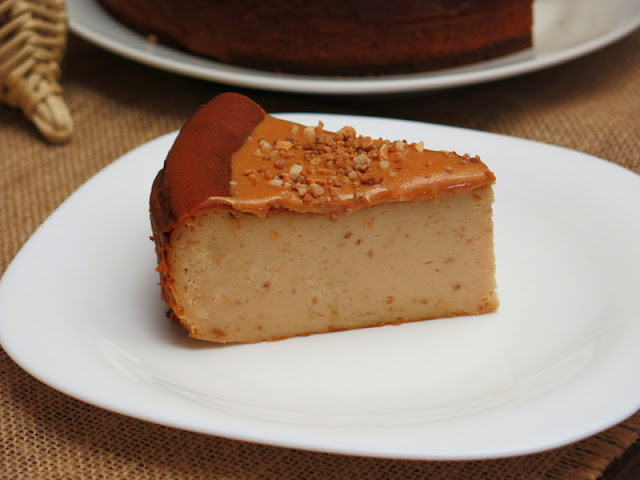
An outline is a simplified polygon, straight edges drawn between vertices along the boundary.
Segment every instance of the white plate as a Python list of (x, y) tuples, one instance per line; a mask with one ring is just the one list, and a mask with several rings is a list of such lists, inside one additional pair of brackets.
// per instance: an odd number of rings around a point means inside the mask
[(427, 73), (354, 78), (310, 76), (279, 74), (237, 67), (196, 56), (162, 45), (152, 45), (142, 36), (117, 22), (102, 9), (95, 0), (67, 0), (71, 29), (80, 36), (108, 50), (139, 62), (170, 71), (208, 80), (244, 87), (281, 91), (321, 94), (363, 94), (420, 91), (460, 86), (505, 78), (541, 69), (571, 60), (599, 49), (619, 39), (640, 25), (640, 1), (632, 0), (536, 0), (534, 7), (534, 48), (526, 52), (512, 55), (496, 60), (478, 63), (470, 66)]
[[(497, 313), (321, 335), (253, 345), (219, 346), (186, 338), (182, 330), (169, 324), (159, 294), (147, 204), (150, 186), (175, 136), (171, 133), (139, 147), (106, 168), (77, 191), (41, 226), (13, 261), (0, 284), (0, 341), (11, 357), (35, 377), (61, 391), (89, 403), (130, 416), (178, 428), (249, 441), (327, 452), (410, 459), (470, 459), (524, 454), (567, 444), (624, 420), (640, 407), (639, 349), (640, 329), (640, 210), (640, 176), (608, 162), (570, 150), (514, 138), (454, 128), (391, 119), (321, 115), (329, 129), (354, 124), (360, 133), (416, 141), (423, 139), (432, 147), (480, 154), (496, 173), (495, 231), (500, 307)], [(288, 114), (282, 116), (306, 124), (317, 124), (317, 114)]]

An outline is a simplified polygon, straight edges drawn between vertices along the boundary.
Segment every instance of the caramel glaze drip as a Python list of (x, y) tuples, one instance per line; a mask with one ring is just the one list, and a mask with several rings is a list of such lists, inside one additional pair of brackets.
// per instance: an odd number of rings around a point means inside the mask
[(170, 152), (154, 188), (160, 191), (159, 195), (152, 194), (152, 218), (159, 209), (158, 202), (165, 201), (164, 212), (171, 211), (173, 218), (159, 227), (164, 232), (176, 221), (200, 208), (216, 205), (226, 205), (237, 210), (263, 216), (274, 210), (321, 213), (334, 217), (382, 202), (409, 202), (432, 201), (464, 194), (495, 182), (494, 174), (477, 158), (451, 152), (426, 150), (421, 143), (394, 142), (358, 135), (352, 127), (344, 127), (337, 132), (326, 132), (321, 124), (313, 128), (270, 117), (251, 100), (236, 94), (222, 94), (206, 105), (186, 124)]

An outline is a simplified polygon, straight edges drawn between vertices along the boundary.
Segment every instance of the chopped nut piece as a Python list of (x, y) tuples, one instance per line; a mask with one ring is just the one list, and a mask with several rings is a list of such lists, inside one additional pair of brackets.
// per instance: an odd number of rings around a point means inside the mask
[(291, 141), (285, 140), (277, 140), (276, 144), (276, 148), (279, 149), (283, 149), (288, 150), (292, 148), (293, 147), (293, 143)]
[(303, 136), (314, 136), (315, 134), (315, 128), (313, 127), (307, 126), (309, 127), (305, 127), (303, 131)]
[(371, 162), (371, 159), (365, 154), (358, 154), (353, 159), (356, 170), (361, 171), (363, 171), (370, 167)]
[(284, 183), (283, 180), (279, 179), (273, 179), (268, 182), (268, 184), (269, 186), (274, 187), (282, 187)]
[(267, 153), (271, 151), (273, 147), (272, 146), (270, 143), (263, 139), (259, 142), (260, 148), (263, 153)]
[(309, 192), (315, 197), (318, 197), (324, 194), (324, 188), (320, 185), (313, 183), (308, 187)]
[(355, 138), (356, 136), (356, 131), (353, 127), (349, 126), (345, 126), (336, 132), (336, 133), (340, 135), (344, 138)]
[(369, 175), (365, 175), (361, 180), (363, 184), (368, 185), (374, 185), (382, 183), (383, 179), (379, 176)]
[(302, 165), (296, 164), (295, 164), (290, 168), (289, 173), (290, 175), (295, 176), (299, 175), (302, 171), (303, 169)]
[(379, 163), (379, 165), (382, 170), (386, 170), (389, 168), (390, 164), (387, 160), (381, 160)]
[(383, 144), (380, 148), (379, 150), (379, 154), (380, 158), (384, 160), (388, 160), (389, 157), (388, 146), (387, 144)]
[(414, 148), (419, 152), (423, 152), (424, 150), (424, 143), (425, 142), (421, 141), (415, 144), (414, 143)]

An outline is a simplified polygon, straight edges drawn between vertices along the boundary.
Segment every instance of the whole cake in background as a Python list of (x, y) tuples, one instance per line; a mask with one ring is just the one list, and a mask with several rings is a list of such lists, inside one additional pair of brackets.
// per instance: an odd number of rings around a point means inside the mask
[(270, 2), (217, 0), (98, 0), (101, 4), (119, 20), (142, 33), (176, 45), (194, 53), (229, 64), (259, 69), (291, 73), (333, 75), (367, 75), (418, 72), (470, 64), (524, 50), (532, 46), (533, 0), (335, 0), (297, 1), (293, 0)]

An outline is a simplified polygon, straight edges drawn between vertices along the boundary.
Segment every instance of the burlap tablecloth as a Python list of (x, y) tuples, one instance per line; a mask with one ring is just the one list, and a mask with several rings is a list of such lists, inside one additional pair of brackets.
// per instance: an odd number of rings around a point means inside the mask
[[(640, 412), (608, 431), (563, 448), (524, 457), (484, 461), (456, 462), (399, 461), (331, 455), (240, 442), (181, 431), (121, 416), (83, 403), (58, 392), (31, 377), (0, 350), (0, 479), (77, 479), (82, 478), (175, 479), (419, 479), (595, 479), (640, 436)], [(117, 57), (72, 36), (63, 67), (65, 94), (77, 128), (71, 144), (55, 147), (45, 143), (20, 112), (0, 106), (0, 274), (4, 271), (25, 241), (58, 205), (92, 175), (129, 150), (157, 136), (179, 128), (198, 106), (219, 92), (233, 88), (161, 72)], [(349, 113), (412, 119), (502, 133), (565, 146), (592, 154), (640, 172), (640, 30), (612, 46), (584, 58), (547, 70), (499, 82), (433, 93), (362, 97), (319, 97), (243, 90), (271, 112), (294, 111)]]

